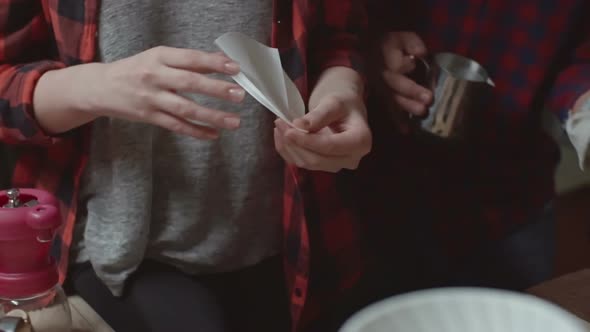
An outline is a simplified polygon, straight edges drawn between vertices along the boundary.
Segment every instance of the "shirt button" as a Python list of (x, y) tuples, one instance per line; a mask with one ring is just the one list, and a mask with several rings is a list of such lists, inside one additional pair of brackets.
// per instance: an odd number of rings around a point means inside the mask
[(277, 20), (277, 24), (280, 24), (282, 22), (279, 20)]

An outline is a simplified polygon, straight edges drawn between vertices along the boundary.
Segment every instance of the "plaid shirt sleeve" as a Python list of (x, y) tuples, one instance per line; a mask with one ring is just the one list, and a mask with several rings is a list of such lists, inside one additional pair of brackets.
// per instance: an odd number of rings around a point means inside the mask
[(52, 42), (49, 27), (40, 2), (32, 0), (15, 0), (0, 2), (0, 142), (11, 144), (30, 144), (43, 145), (52, 143), (54, 139), (45, 134), (38, 125), (34, 117), (33, 106), (33, 93), (38, 80), (44, 72), (64, 67), (64, 64), (56, 61), (46, 60), (51, 58), (48, 51)]
[(316, 18), (316, 23), (309, 33), (310, 38), (309, 47), (309, 51), (310, 73), (312, 77), (316, 77), (324, 70), (330, 67), (337, 66), (343, 66), (352, 68), (361, 73), (363, 72), (362, 58), (361, 53), (361, 37), (366, 27), (367, 19), (365, 13), (365, 7), (362, 0), (325, 0), (318, 3)]
[(581, 30), (580, 36), (581, 41), (575, 51), (571, 54), (567, 60), (566, 65), (557, 77), (556, 81), (550, 96), (549, 105), (550, 110), (556, 114), (563, 123), (568, 118), (569, 112), (579, 97), (586, 92), (590, 90), (590, 17), (583, 21), (584, 26)]

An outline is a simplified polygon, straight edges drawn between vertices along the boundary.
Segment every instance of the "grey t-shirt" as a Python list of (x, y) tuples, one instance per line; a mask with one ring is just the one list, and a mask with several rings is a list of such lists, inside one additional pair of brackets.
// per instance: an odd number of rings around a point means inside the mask
[[(230, 271), (254, 264), (279, 252), (281, 236), (283, 162), (273, 148), (273, 115), (249, 97), (239, 106), (203, 96), (193, 96), (199, 103), (208, 107), (239, 112), (242, 119), (241, 128), (234, 132), (223, 132), (220, 139), (212, 142), (177, 135), (158, 127), (114, 119), (99, 119), (94, 124), (90, 160), (82, 181), (79, 222), (76, 229), (76, 244), (74, 258), (77, 262), (91, 262), (98, 275), (115, 295), (121, 294), (126, 279), (145, 258), (169, 263), (191, 274), (200, 274)], [(109, 62), (128, 57), (158, 45), (217, 51), (212, 41), (226, 31), (240, 31), (264, 43), (269, 42), (272, 16), (272, 0), (149, 0), (102, 0), (99, 28), (99, 60)]]

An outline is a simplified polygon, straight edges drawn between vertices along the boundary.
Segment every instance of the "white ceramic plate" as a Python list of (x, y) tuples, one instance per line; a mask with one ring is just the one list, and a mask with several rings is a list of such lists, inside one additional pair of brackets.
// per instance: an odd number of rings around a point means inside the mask
[(374, 304), (362, 310), (349, 319), (340, 332), (588, 332), (585, 324), (576, 317), (555, 305), (533, 296), (519, 293), (498, 290), (475, 288), (442, 288), (415, 292), (393, 297)]

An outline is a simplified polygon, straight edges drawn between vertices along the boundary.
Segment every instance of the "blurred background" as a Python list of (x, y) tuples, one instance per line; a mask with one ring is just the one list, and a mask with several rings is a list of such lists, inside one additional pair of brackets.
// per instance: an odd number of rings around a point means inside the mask
[(559, 142), (561, 149), (561, 162), (556, 172), (556, 189), (559, 195), (556, 201), (556, 208), (558, 223), (557, 233), (558, 241), (557, 266), (556, 274), (561, 275), (590, 267), (590, 170), (582, 172), (578, 165), (578, 158), (574, 149), (569, 140), (555, 119), (547, 114), (546, 123), (553, 137)]

